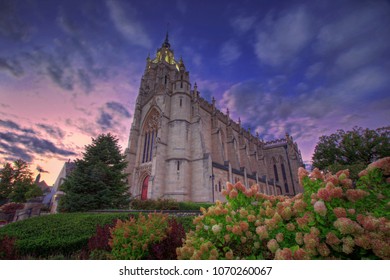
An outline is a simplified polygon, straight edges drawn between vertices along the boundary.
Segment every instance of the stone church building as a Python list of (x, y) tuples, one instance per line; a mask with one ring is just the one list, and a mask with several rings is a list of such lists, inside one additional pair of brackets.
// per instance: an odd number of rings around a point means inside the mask
[(240, 181), (247, 187), (258, 183), (261, 192), (269, 194), (293, 195), (302, 191), (298, 183), (297, 170), (303, 164), (300, 152), (292, 137), (286, 134), (285, 138), (265, 143), (259, 139), (258, 134), (254, 135), (229, 117), (229, 112), (223, 113), (216, 107), (214, 97), (211, 103), (202, 98), (196, 84), (191, 85), (190, 76), (182, 60), (176, 60), (167, 35), (165, 41), (157, 51), (155, 59), (147, 58), (145, 71), (142, 77), (127, 149), (125, 151), (128, 163), (128, 180), (132, 197), (143, 199), (170, 198), (180, 201), (211, 202), (223, 200), (222, 191), (228, 181), (234, 183)]

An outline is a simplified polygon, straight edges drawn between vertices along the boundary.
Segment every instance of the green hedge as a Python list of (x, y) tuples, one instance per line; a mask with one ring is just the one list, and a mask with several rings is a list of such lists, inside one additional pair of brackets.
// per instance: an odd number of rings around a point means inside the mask
[[(127, 220), (130, 215), (138, 217), (138, 213), (101, 213), (97, 214), (87, 213), (65, 213), (36, 217), (12, 223), (0, 228), (0, 240), (5, 236), (16, 237), (15, 247), (20, 258), (46, 258), (55, 256), (65, 258), (77, 258), (77, 254), (87, 245), (89, 238), (95, 234), (97, 225), (102, 225), (109, 224), (116, 219)], [(183, 217), (176, 217), (177, 221), (182, 224), (186, 232), (194, 229), (193, 216), (185, 216)]]
[(89, 238), (95, 233), (97, 224), (102, 225), (111, 223), (114, 219), (120, 219), (124, 220), (128, 218), (129, 214), (118, 213), (110, 214), (70, 213), (72, 214), (59, 214), (36, 217), (6, 225), (0, 229), (0, 240), (5, 235), (16, 238), (15, 246), (19, 256), (24, 257), (28, 256), (33, 257), (44, 258), (51, 255), (62, 255), (69, 257), (86, 246)]
[(172, 199), (159, 199), (155, 200), (149, 199), (147, 200), (133, 199), (130, 204), (131, 209), (136, 210), (198, 210), (202, 207), (206, 209), (215, 204), (212, 203), (208, 203), (186, 202), (178, 202)]

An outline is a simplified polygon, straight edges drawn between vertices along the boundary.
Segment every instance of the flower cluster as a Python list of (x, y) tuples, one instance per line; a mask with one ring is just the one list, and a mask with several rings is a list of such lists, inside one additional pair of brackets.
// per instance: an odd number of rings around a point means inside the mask
[(114, 259), (121, 259), (119, 260), (131, 259), (135, 260), (147, 257), (151, 245), (162, 240), (167, 236), (168, 220), (168, 216), (163, 214), (153, 213), (155, 214), (149, 214), (147, 217), (141, 214), (137, 219), (133, 217), (126, 221), (118, 220), (114, 228), (111, 229), (111, 239), (109, 240), (109, 244), (112, 249), (111, 253)]
[(299, 180), (304, 188), (304, 193), (292, 197), (268, 195), (258, 192), (258, 185), (247, 188), (240, 182), (233, 185), (229, 182), (224, 193), (227, 203), (218, 202), (207, 210), (202, 209), (202, 215), (194, 219), (196, 230), (188, 233), (182, 247), (177, 248), (178, 259), (339, 259), (353, 259), (357, 258), (378, 259), (390, 259), (390, 222), (388, 218), (390, 185), (386, 176), (390, 176), (390, 159), (383, 159), (376, 163), (372, 164), (356, 183), (349, 178), (349, 170), (343, 170), (334, 174), (324, 173), (317, 169), (310, 173), (300, 167), (298, 174)]

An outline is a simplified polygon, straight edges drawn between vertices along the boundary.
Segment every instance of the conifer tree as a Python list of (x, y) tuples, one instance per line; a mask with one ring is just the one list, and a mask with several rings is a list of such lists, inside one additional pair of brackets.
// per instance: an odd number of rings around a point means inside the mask
[(33, 174), (30, 170), (28, 165), (24, 160), (18, 159), (12, 163), (5, 163), (0, 171), (0, 203), (3, 203), (7, 201), (16, 202), (25, 202), (29, 199), (37, 196), (41, 196), (42, 192), (40, 188), (34, 183)]
[(109, 133), (99, 135), (96, 139), (92, 139), (92, 144), (85, 146), (85, 151), (83, 154), (83, 159), (77, 159), (75, 162), (75, 168), (65, 181), (61, 188), (66, 194), (61, 198), (59, 207), (60, 211), (71, 212), (84, 211), (102, 209), (115, 209), (128, 207), (129, 195), (125, 180), (127, 176), (124, 172), (127, 165), (125, 158), (121, 153), (117, 138)]

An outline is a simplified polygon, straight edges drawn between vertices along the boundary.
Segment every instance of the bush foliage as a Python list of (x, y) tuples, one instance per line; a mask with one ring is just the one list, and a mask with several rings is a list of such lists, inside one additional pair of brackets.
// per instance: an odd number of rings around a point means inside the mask
[(305, 192), (291, 198), (283, 196), (272, 196), (259, 193), (256, 185), (247, 190), (240, 182), (234, 185), (228, 183), (224, 194), (228, 202), (224, 203), (218, 202), (207, 210), (203, 209), (203, 215), (195, 218), (196, 230), (188, 233), (183, 247), (177, 249), (178, 259), (390, 259), (390, 226), (389, 215), (390, 205), (389, 198), (390, 184), (388, 176), (390, 175), (390, 158), (386, 158), (372, 164), (364, 171), (360, 173), (360, 178), (354, 185), (347, 170), (341, 171), (334, 175), (324, 174), (317, 169), (310, 174), (302, 168), (298, 173)]
[(161, 199), (161, 198), (156, 200), (150, 199), (147, 200), (133, 199), (130, 204), (130, 208), (134, 210), (194, 210), (198, 211), (202, 207), (206, 209), (214, 204), (210, 203), (206, 203), (186, 202), (179, 202), (173, 199)]
[(139, 216), (137, 220), (133, 217), (127, 221), (123, 222), (119, 220), (115, 226), (111, 231), (111, 237), (109, 244), (112, 249), (112, 256), (116, 259), (123, 260), (127, 259), (134, 260), (144, 259), (148, 256), (151, 245), (161, 241), (167, 236), (168, 220), (168, 215), (164, 214), (154, 214), (150, 213), (147, 217), (141, 214)]
[(21, 258), (31, 257), (36, 258), (45, 258), (51, 255), (62, 255), (66, 258), (79, 251), (83, 248), (87, 246), (89, 238), (95, 234), (97, 225), (111, 224), (114, 219), (122, 219), (124, 220), (128, 218), (128, 214), (98, 214), (76, 213), (70, 214), (59, 214), (36, 217), (25, 220), (12, 223), (0, 228), (0, 240), (7, 236), (11, 238), (15, 238), (15, 249)]

